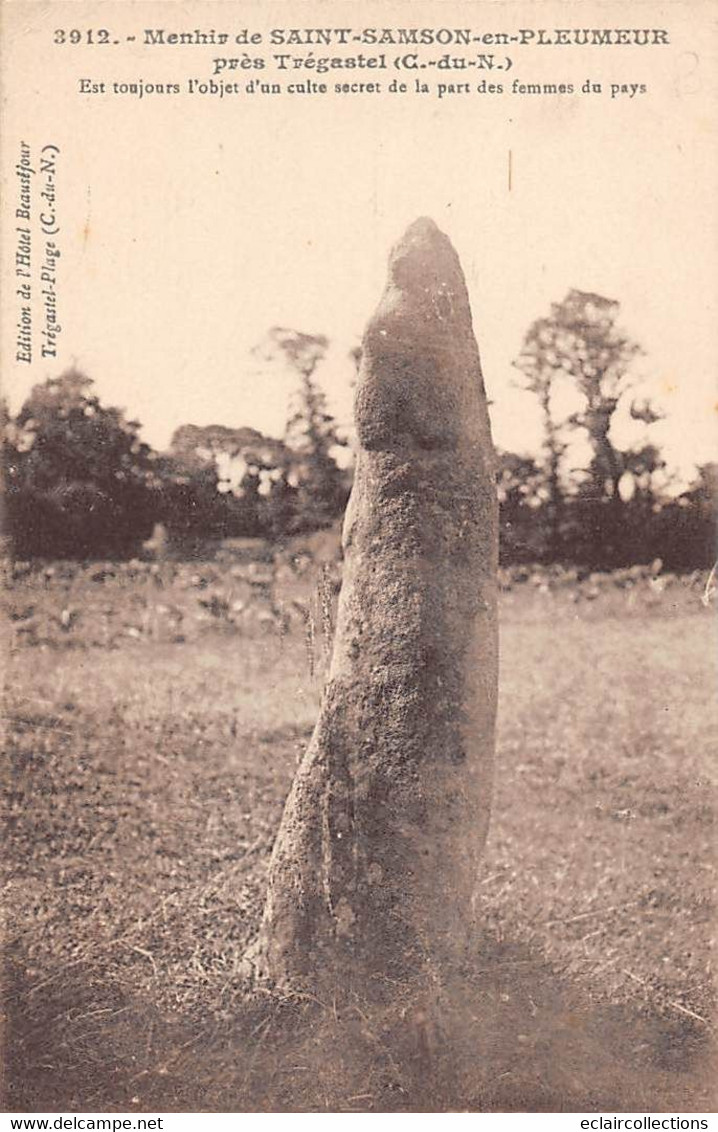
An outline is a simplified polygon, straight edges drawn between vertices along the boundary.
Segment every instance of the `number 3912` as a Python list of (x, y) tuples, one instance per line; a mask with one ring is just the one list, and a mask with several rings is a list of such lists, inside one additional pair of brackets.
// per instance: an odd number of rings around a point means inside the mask
[(71, 44), (75, 45), (82, 44), (107, 44), (111, 42), (110, 33), (107, 29), (99, 29), (95, 30), (89, 29), (82, 30), (76, 29), (67, 30), (63, 29), (56, 29), (54, 33), (54, 44), (58, 45)]

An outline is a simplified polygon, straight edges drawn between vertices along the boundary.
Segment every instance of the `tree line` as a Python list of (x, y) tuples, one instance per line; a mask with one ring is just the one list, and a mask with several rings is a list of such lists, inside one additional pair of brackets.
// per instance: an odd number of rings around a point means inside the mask
[[(5, 500), (3, 523), (10, 550), (17, 558), (123, 558), (137, 556), (159, 522), (177, 553), (201, 554), (213, 540), (242, 535), (278, 540), (331, 525), (343, 512), (351, 485), (351, 466), (339, 456), (347, 444), (330, 413), (316, 374), (330, 346), (326, 337), (274, 326), (255, 351), (265, 364), (287, 364), (296, 376), (296, 393), (283, 438), (271, 438), (249, 427), (183, 425), (175, 431), (167, 452), (156, 452), (140, 438), (140, 423), (99, 401), (92, 380), (75, 369), (35, 387), (15, 417), (2, 408), (2, 468)], [(515, 363), (518, 384), (537, 399), (544, 437), (539, 455), (499, 451), (497, 473), (503, 563), (571, 563), (598, 570), (660, 559), (673, 570), (709, 567), (715, 556), (718, 464), (699, 467), (695, 482), (680, 494), (671, 491), (665, 460), (650, 433), (662, 416), (650, 402), (634, 399), (631, 364), (641, 350), (619, 327), (620, 304), (598, 295), (573, 290), (528, 329)], [(616, 442), (613, 426), (620, 411), (644, 431), (641, 443), (623, 447)], [(577, 440), (585, 456), (576, 463)]]

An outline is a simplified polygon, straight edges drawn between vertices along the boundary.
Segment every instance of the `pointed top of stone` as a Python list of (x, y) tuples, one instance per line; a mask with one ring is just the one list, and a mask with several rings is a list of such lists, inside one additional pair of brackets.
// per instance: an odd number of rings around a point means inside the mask
[(413, 294), (414, 299), (424, 302), (434, 296), (451, 294), (462, 300), (462, 306), (469, 304), (463, 272), (457, 255), (450, 240), (430, 217), (421, 217), (412, 223), (392, 249), (389, 260), (389, 282), (400, 289)]
[(422, 216), (413, 221), (407, 230), (405, 236), (415, 233), (419, 233), (431, 238), (436, 235), (446, 239), (443, 233), (441, 232), (433, 218), (426, 216)]
[(432, 218), (425, 216), (418, 218), (409, 225), (404, 234), (397, 243), (396, 248), (410, 242), (415, 245), (432, 244), (439, 242), (449, 243), (448, 239)]

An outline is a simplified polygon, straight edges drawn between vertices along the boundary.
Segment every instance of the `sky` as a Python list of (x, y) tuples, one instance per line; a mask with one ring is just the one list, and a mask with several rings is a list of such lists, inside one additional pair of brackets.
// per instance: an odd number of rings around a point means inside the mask
[[(6, 67), (7, 119), (5, 182), (15, 192), (11, 169), (22, 137), (36, 154), (48, 138), (60, 147), (58, 182), (61, 259), (58, 288), (62, 328), (58, 358), (13, 365), (14, 310), (5, 309), (3, 381), (12, 406), (17, 409), (33, 384), (74, 364), (95, 380), (99, 397), (141, 421), (145, 440), (162, 449), (181, 423), (251, 425), (276, 436), (283, 432), (292, 380), (285, 370), (261, 365), (251, 351), (273, 324), (326, 335), (332, 346), (319, 375), (340, 422), (350, 421), (352, 365), (348, 357), (382, 292), (389, 249), (416, 216), (430, 215), (453, 241), (465, 270), (498, 445), (518, 451), (537, 450), (541, 429), (533, 397), (519, 391), (513, 363), (529, 324), (574, 287), (620, 301), (622, 327), (645, 351), (635, 365), (636, 396), (650, 396), (667, 417), (652, 432), (684, 479), (697, 463), (715, 458), (718, 342), (715, 104), (715, 52), (688, 69), (684, 57), (697, 32), (682, 5), (673, 4), (675, 46), (663, 62), (637, 49), (630, 58), (631, 76), (650, 88), (644, 98), (470, 96), (438, 101), (435, 95), (340, 98), (143, 99), (79, 96), (76, 81), (95, 61), (51, 68), (43, 35), (64, 5), (30, 6), (35, 18), (17, 22)], [(153, 79), (206, 74), (205, 57), (184, 49), (151, 58), (124, 47), (102, 67), (105, 77)], [(600, 54), (531, 57), (531, 78), (579, 82), (606, 65)], [(167, 5), (106, 5), (115, 22), (140, 11), (139, 26), (167, 26)], [(223, 26), (238, 9), (204, 4), (202, 26)], [(501, 4), (503, 24), (527, 8)], [(639, 437), (624, 425), (618, 417), (616, 441)], [(546, 3), (546, 22), (567, 8)], [(421, 6), (436, 17), (437, 3)]]

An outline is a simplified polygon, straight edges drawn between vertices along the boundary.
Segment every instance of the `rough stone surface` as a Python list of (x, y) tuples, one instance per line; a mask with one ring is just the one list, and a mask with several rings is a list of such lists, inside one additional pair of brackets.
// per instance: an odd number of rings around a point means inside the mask
[(464, 277), (453, 246), (430, 219), (414, 222), (390, 254), (388, 285), (365, 334), (356, 405), (359, 450), (355, 481), (344, 524), (345, 570), (331, 667), (318, 723), (288, 799), (272, 857), (267, 898), (260, 934), (247, 958), (255, 977), (287, 989), (331, 984), (368, 994), (382, 985), (396, 986), (462, 959), (470, 930), (477, 861), (484, 843), (490, 811), (497, 684), (497, 514), (493, 453), (484, 387)]

